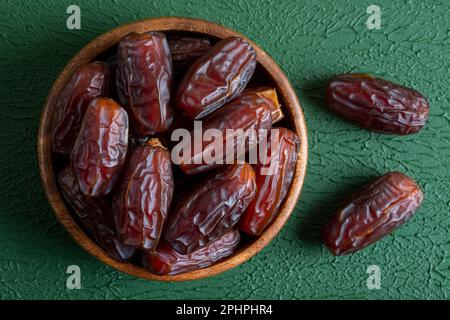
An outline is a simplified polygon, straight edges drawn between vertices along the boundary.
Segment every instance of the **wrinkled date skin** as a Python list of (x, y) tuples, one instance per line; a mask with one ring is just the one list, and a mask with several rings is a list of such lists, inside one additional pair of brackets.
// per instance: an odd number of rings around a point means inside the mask
[(150, 32), (142, 34), (130, 33), (119, 42), (118, 49), (116, 79), (119, 101), (129, 114), (133, 133), (139, 135), (155, 135), (168, 130), (173, 120), (173, 113), (170, 102), (173, 72), (170, 52), (165, 34), (158, 32)]
[(241, 94), (244, 96), (248, 94), (253, 93), (257, 94), (260, 98), (266, 100), (266, 103), (270, 106), (272, 115), (272, 125), (284, 118), (284, 115), (281, 109), (281, 106), (279, 102), (277, 93), (275, 89), (266, 87), (261, 87), (259, 88), (247, 89)]
[(429, 113), (429, 104), (425, 97), (416, 91), (382, 79), (376, 78), (363, 74), (344, 74), (334, 78), (328, 83), (327, 94), (328, 105), (331, 110), (345, 118), (360, 125), (366, 129), (383, 133), (404, 135), (418, 132), (426, 123)]
[(131, 258), (136, 250), (133, 247), (125, 245), (118, 239), (110, 206), (102, 199), (95, 199), (85, 196), (81, 191), (73, 174), (72, 168), (68, 166), (61, 171), (58, 175), (58, 179), (61, 190), (64, 197), (71, 206), (78, 219), (99, 246), (103, 248), (113, 259), (120, 261), (125, 261)]
[(193, 119), (200, 119), (208, 115), (241, 93), (247, 84), (254, 72), (257, 63), (255, 51), (249, 43), (243, 39), (238, 37), (230, 37), (219, 42), (213, 46), (211, 50), (196, 61), (187, 72), (178, 87), (176, 96), (179, 109), (183, 112), (186, 117)]
[(154, 250), (158, 243), (165, 220), (166, 220), (172, 199), (174, 186), (172, 167), (170, 152), (162, 146), (158, 139), (151, 139), (144, 145), (137, 146), (134, 150), (128, 163), (121, 186), (114, 198), (114, 215), (119, 236), (123, 243), (147, 250)]
[(364, 188), (338, 212), (328, 223), (323, 231), (323, 237), (326, 245), (334, 255), (343, 255), (357, 251), (377, 241), (410, 219), (422, 202), (423, 198), (423, 194), (420, 188), (413, 180), (401, 173), (397, 172), (392, 172), (382, 176), (369, 185)]
[(238, 246), (240, 238), (240, 233), (236, 230), (227, 233), (211, 243), (188, 254), (180, 254), (171, 247), (170, 244), (164, 243), (158, 246), (157, 250), (152, 254), (145, 253), (142, 258), (144, 267), (158, 275), (174, 275), (207, 267), (229, 256), (234, 253)]
[(74, 73), (64, 88), (57, 103), (54, 121), (53, 142), (53, 151), (68, 156), (73, 148), (76, 139), (87, 107), (91, 100), (97, 97), (105, 95), (108, 90), (108, 84), (110, 76), (110, 71), (107, 64), (100, 62), (94, 62), (79, 67)]
[(86, 196), (95, 197), (100, 197), (106, 195), (111, 191), (118, 179), (125, 161), (128, 145), (128, 116), (125, 110), (118, 105), (114, 100), (106, 98), (96, 98), (89, 104), (77, 139), (71, 155), (73, 169), (81, 190)]
[(206, 38), (181, 36), (169, 36), (168, 39), (168, 43), (172, 57), (172, 60), (175, 73), (180, 73), (184, 71), (196, 60), (205, 54), (210, 50), (212, 46), (210, 40)]
[(225, 167), (210, 178), (199, 188), (189, 195), (181, 204), (169, 219), (167, 228), (165, 232), (165, 239), (179, 254), (187, 254), (193, 252), (198, 248), (207, 245), (222, 236), (233, 228), (252, 200), (256, 191), (255, 176), (252, 168), (248, 163), (242, 164), (229, 165)]
[[(242, 153), (238, 148), (240, 144), (237, 138), (227, 136), (227, 129), (241, 129), (245, 132), (253, 129), (258, 134), (264, 130), (270, 130), (272, 123), (272, 116), (271, 111), (273, 107), (270, 100), (255, 92), (250, 92), (235, 99), (222, 108), (218, 110), (202, 122), (203, 133), (210, 129), (214, 129), (220, 131), (223, 138), (222, 143), (223, 157), (218, 154), (213, 155), (218, 159), (221, 158), (221, 161), (205, 161), (206, 157), (218, 146), (215, 140), (209, 141), (203, 138), (202, 148), (194, 149), (195, 140), (195, 130), (191, 130), (191, 142), (190, 140), (191, 151), (189, 155), (185, 155), (182, 151), (179, 152), (181, 160), (179, 166), (183, 172), (190, 175), (205, 172), (221, 166), (225, 163), (231, 163), (227, 159), (230, 153), (225, 151), (227, 145), (225, 140), (232, 139), (232, 143), (234, 159), (237, 159)], [(249, 143), (245, 143), (243, 150), (244, 153), (250, 149)], [(173, 150), (177, 154), (178, 150)]]
[(253, 166), (255, 172), (257, 189), (256, 195), (239, 222), (239, 228), (248, 234), (253, 235), (260, 235), (273, 220), (277, 214), (281, 204), (286, 195), (293, 176), (296, 164), (300, 142), (296, 134), (288, 129), (282, 128), (278, 128), (278, 147), (271, 153), (271, 145), (269, 140), (267, 157), (265, 163), (260, 162)]

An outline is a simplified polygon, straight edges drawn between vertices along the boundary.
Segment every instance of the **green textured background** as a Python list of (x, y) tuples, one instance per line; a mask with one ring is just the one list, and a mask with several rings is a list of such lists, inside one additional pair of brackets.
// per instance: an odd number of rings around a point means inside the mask
[[(236, 0), (202, 1), (188, 0), (134, 1), (120, 0), (112, 1), (48, 0), (34, 1), (0, 0), (0, 186), (0, 298), (99, 298), (161, 299), (170, 298), (273, 298), (277, 299), (320, 298), (450, 298), (450, 272), (449, 210), (450, 204), (450, 113), (449, 109), (450, 25), (448, 18), (450, 3), (445, 1), (332, 1)], [(196, 17), (217, 22), (241, 32), (263, 47), (280, 65), (296, 88), (306, 116), (309, 130), (309, 163), (305, 186), (296, 210), (280, 234), (268, 247), (246, 264), (213, 278), (185, 283), (165, 283), (145, 281), (117, 272), (97, 261), (74, 242), (56, 220), (43, 194), (36, 159), (36, 137), (41, 109), (47, 93), (58, 73), (75, 53), (88, 42), (104, 32), (121, 24), (144, 18), (169, 15)], [(325, 220), (336, 208), (342, 198), (372, 177), (390, 170), (400, 170), (417, 179), (425, 191), (425, 202), (413, 219), (393, 234), (365, 250), (353, 255), (337, 258), (330, 255), (320, 242), (319, 231)], [(428, 125), (419, 134), (403, 137), (382, 135), (366, 132), (326, 112), (322, 93), (324, 81), (334, 74), (349, 71), (370, 72), (415, 88), (429, 97), (431, 112)], [(80, 265), (82, 274), (82, 290), (66, 290), (66, 267), (72, 264)], [(71, 4), (80, 5), (82, 14), (82, 30), (66, 29), (66, 7)], [(368, 30), (366, 8), (374, 3), (382, 8), (382, 30)], [(366, 268), (373, 264), (379, 265), (382, 273), (381, 290), (368, 290)]]

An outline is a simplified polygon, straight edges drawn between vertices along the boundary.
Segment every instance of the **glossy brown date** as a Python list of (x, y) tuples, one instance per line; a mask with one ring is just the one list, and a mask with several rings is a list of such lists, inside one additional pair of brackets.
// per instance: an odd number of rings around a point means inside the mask
[(107, 94), (110, 71), (107, 64), (100, 62), (94, 62), (82, 66), (77, 69), (71, 77), (69, 81), (65, 86), (57, 102), (53, 126), (53, 151), (60, 154), (69, 155), (72, 149), (78, 134), (87, 107), (91, 100), (95, 98)]
[[(264, 161), (259, 161), (253, 168), (255, 172), (257, 190), (254, 198), (239, 222), (239, 228), (248, 234), (253, 235), (260, 235), (264, 230), (273, 220), (277, 214), (281, 204), (286, 195), (294, 173), (300, 143), (296, 134), (288, 129), (282, 128), (275, 128), (278, 132), (278, 143), (271, 144), (269, 139), (267, 156)], [(273, 145), (274, 150), (270, 149)]]
[[(252, 130), (258, 134), (264, 130), (269, 130), (272, 125), (272, 117), (271, 110), (273, 109), (272, 100), (252, 91), (242, 95), (232, 101), (202, 121), (202, 132), (212, 129), (220, 131), (222, 140), (222, 154), (213, 154), (217, 161), (205, 161), (210, 154), (212, 154), (214, 149), (219, 149), (216, 140), (203, 139), (201, 148), (195, 149), (194, 146), (196, 142), (195, 137), (195, 129), (191, 131), (190, 137), (192, 137), (190, 142), (191, 152), (187, 155), (180, 151), (180, 162), (179, 166), (183, 172), (190, 175), (205, 172), (219, 167), (226, 163), (233, 163), (229, 160), (237, 159), (250, 149), (249, 138), (242, 149), (237, 138), (226, 133), (228, 129), (245, 131)], [(226, 150), (227, 144), (227, 140), (232, 142), (229, 149), (234, 149), (232, 153)], [(178, 150), (173, 150), (174, 153), (178, 153)]]
[(374, 78), (365, 74), (344, 74), (334, 78), (329, 82), (327, 90), (327, 99), (329, 108), (336, 113), (345, 118), (360, 125), (365, 128), (371, 130), (384, 133), (405, 135), (417, 132), (425, 125), (429, 114), (429, 106), (428, 102), (424, 96), (415, 90), (378, 78)]
[(153, 273), (160, 275), (174, 275), (207, 267), (233, 254), (237, 248), (240, 238), (240, 232), (235, 230), (236, 231), (230, 231), (221, 237), (205, 246), (194, 251), (188, 254), (181, 254), (174, 250), (169, 244), (166, 243), (160, 244), (154, 253), (144, 253), (142, 259), (144, 267), (151, 271)]
[(253, 198), (256, 190), (255, 176), (252, 168), (248, 163), (241, 164), (229, 165), (220, 170), (201, 185), (182, 201), (177, 209), (170, 218), (165, 233), (165, 239), (179, 254), (187, 254), (192, 252), (199, 248), (207, 245), (219, 238), (229, 231), (235, 226)]
[(85, 196), (81, 191), (73, 173), (72, 168), (69, 166), (60, 171), (58, 175), (59, 184), (63, 195), (72, 208), (76, 216), (83, 226), (98, 245), (104, 249), (113, 259), (120, 261), (125, 261), (131, 258), (136, 250), (133, 247), (125, 245), (118, 239), (110, 206), (105, 199), (95, 199)]
[(134, 150), (129, 161), (123, 177), (123, 181), (114, 198), (114, 215), (119, 236), (123, 243), (148, 250), (154, 250), (158, 243), (164, 223), (167, 218), (172, 199), (174, 186), (170, 152), (162, 146), (159, 140), (154, 138), (149, 140), (146, 144), (137, 146)]
[(254, 72), (257, 63), (255, 51), (249, 43), (242, 38), (236, 37), (230, 37), (219, 42), (213, 46), (211, 50), (200, 58), (192, 65), (183, 78), (179, 86), (176, 94), (178, 107), (188, 118), (195, 119), (200, 119), (208, 115), (241, 93), (247, 84)]
[(94, 197), (100, 197), (106, 195), (111, 191), (118, 179), (127, 154), (128, 142), (128, 116), (125, 110), (118, 105), (114, 100), (106, 98), (96, 98), (88, 105), (82, 124), (79, 135), (74, 146), (71, 157), (73, 169), (83, 195)]
[(165, 35), (159, 32), (150, 32), (142, 34), (130, 33), (119, 42), (118, 49), (116, 79), (119, 101), (129, 114), (132, 131), (137, 135), (152, 135), (164, 132), (170, 127), (173, 120), (173, 113), (170, 103), (173, 71), (169, 47)]
[(401, 173), (397, 172), (390, 172), (377, 179), (372, 183), (365, 187), (358, 193), (341, 209), (331, 219), (325, 227), (323, 231), (323, 236), (325, 244), (334, 255), (342, 255), (358, 251), (382, 238), (411, 218), (422, 202), (423, 198), (423, 194), (419, 186), (412, 179)]
[(283, 114), (276, 90), (277, 89), (265, 87), (261, 87), (259, 88), (247, 89), (241, 94), (245, 96), (246, 94), (253, 93), (257, 94), (260, 98), (266, 100), (266, 103), (270, 106), (272, 115), (272, 125), (284, 118), (284, 114)]
[(196, 60), (205, 54), (210, 50), (212, 46), (210, 40), (206, 38), (196, 37), (180, 36), (168, 36), (168, 43), (171, 53), (174, 70), (175, 73), (180, 73), (186, 71), (189, 66)]

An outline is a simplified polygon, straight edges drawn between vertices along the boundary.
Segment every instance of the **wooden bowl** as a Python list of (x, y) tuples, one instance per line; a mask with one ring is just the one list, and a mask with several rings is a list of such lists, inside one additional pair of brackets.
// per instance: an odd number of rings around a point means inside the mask
[[(53, 85), (43, 109), (38, 135), (38, 155), (40, 171), (46, 196), (58, 219), (74, 239), (86, 250), (102, 262), (119, 270), (135, 276), (151, 280), (174, 281), (183, 281), (204, 278), (218, 274), (241, 264), (248, 260), (270, 243), (286, 222), (293, 211), (301, 191), (306, 171), (307, 157), (307, 131), (303, 112), (295, 92), (285, 75), (269, 55), (250, 40), (238, 33), (222, 26), (208, 21), (176, 17), (163, 17), (135, 22), (118, 27), (100, 36), (88, 44), (76, 54), (64, 68)], [(131, 32), (160, 31), (178, 33), (197, 33), (217, 40), (233, 36), (240, 36), (246, 38), (253, 46), (257, 53), (258, 67), (254, 77), (258, 81), (262, 79), (261, 83), (268, 84), (276, 88), (285, 114), (284, 126), (288, 126), (297, 133), (301, 143), (299, 155), (294, 176), (289, 191), (277, 217), (261, 236), (243, 246), (233, 255), (207, 268), (172, 276), (158, 276), (140, 267), (127, 263), (120, 263), (111, 258), (85, 234), (72, 217), (61, 195), (55, 176), (51, 147), (52, 117), (55, 112), (56, 102), (64, 86), (77, 67), (96, 59), (103, 53), (115, 47), (122, 37)]]

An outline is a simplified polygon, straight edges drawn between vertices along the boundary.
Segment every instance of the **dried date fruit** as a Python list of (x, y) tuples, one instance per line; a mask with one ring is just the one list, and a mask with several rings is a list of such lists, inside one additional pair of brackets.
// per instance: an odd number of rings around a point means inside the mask
[[(249, 89), (244, 90), (240, 96), (246, 96), (251, 93), (257, 95), (259, 99), (266, 100), (267, 105), (271, 108), (272, 118), (272, 124), (282, 120), (284, 117), (283, 111), (281, 109), (281, 105), (279, 102), (277, 93), (275, 89), (266, 87), (261, 87), (263, 88)], [(180, 113), (176, 113), (174, 117), (174, 121), (171, 130), (182, 129), (186, 129), (190, 131), (193, 129), (193, 125), (194, 123)], [(204, 121), (205, 121), (213, 115), (209, 115), (211, 116), (205, 118)]]
[(245, 163), (226, 166), (204, 182), (201, 187), (195, 190), (181, 202), (178, 208), (169, 219), (165, 233), (165, 240), (170, 243), (175, 250), (181, 254), (187, 254), (192, 252), (198, 248), (205, 246), (222, 236), (229, 231), (235, 226), (253, 198), (256, 190), (255, 177), (252, 167), (249, 164)]
[(154, 253), (145, 253), (142, 258), (144, 267), (151, 271), (153, 273), (160, 275), (174, 275), (207, 267), (229, 256), (235, 252), (239, 243), (240, 237), (239, 231), (235, 230), (229, 232), (207, 245), (188, 254), (181, 254), (176, 251), (167, 243), (160, 244)]
[(123, 165), (125, 161), (128, 145), (128, 116), (125, 110), (117, 104), (114, 100), (106, 98), (95, 98), (89, 105), (86, 111), (79, 134), (72, 152), (72, 166), (81, 190), (86, 196), (97, 197), (103, 196), (107, 194), (111, 191), (118, 179)]
[(274, 88), (262, 87), (263, 88), (249, 89), (245, 90), (241, 95), (245, 95), (252, 92), (256, 93), (260, 98), (270, 100), (266, 103), (271, 107), (272, 117), (272, 124), (273, 124), (279, 121), (284, 118), (284, 115), (281, 109), (281, 106), (279, 102), (277, 93), (275, 89)]
[(57, 102), (53, 126), (53, 152), (60, 153), (69, 156), (76, 139), (87, 107), (91, 100), (95, 98), (107, 94), (110, 75), (110, 71), (107, 64), (100, 62), (94, 62), (82, 66), (77, 69), (71, 77), (69, 81), (65, 86)]
[(264, 230), (273, 220), (278, 212), (280, 206), (286, 195), (294, 173), (300, 143), (296, 134), (288, 129), (282, 128), (277, 128), (278, 132), (278, 144), (272, 151), (270, 140), (268, 146), (268, 151), (265, 161), (259, 161), (253, 168), (255, 172), (257, 190), (254, 198), (239, 222), (239, 228), (248, 234), (253, 235), (260, 235)]
[(118, 239), (110, 206), (105, 199), (95, 199), (85, 196), (81, 191), (73, 173), (72, 169), (69, 165), (61, 171), (58, 175), (59, 184), (63, 195), (72, 208), (77, 218), (88, 233), (98, 245), (104, 249), (113, 259), (120, 261), (125, 261), (131, 258), (136, 250), (133, 247), (125, 245)]
[(196, 60), (205, 54), (210, 50), (212, 46), (210, 40), (206, 38), (199, 37), (195, 37), (183, 36), (176, 35), (168, 37), (168, 43), (171, 53), (174, 70), (176, 73), (180, 73), (184, 71)]
[(358, 193), (344, 206), (337, 213), (328, 223), (323, 230), (323, 237), (326, 245), (334, 255), (343, 255), (357, 251), (377, 241), (410, 219), (422, 202), (423, 198), (423, 194), (419, 186), (412, 179), (401, 173), (397, 172), (390, 172), (380, 177), (370, 184), (365, 187)]
[(328, 83), (327, 94), (328, 105), (331, 110), (343, 117), (353, 122), (357, 123), (366, 129), (384, 133), (405, 135), (417, 132), (425, 125), (429, 114), (429, 104), (425, 97), (417, 91), (379, 78), (375, 78), (365, 74), (346, 74), (335, 77)]
[[(191, 140), (189, 144), (191, 148), (190, 154), (184, 154), (182, 149), (179, 153), (177, 149), (173, 150), (174, 153), (180, 155), (180, 167), (183, 172), (187, 174), (195, 174), (205, 172), (221, 166), (226, 163), (233, 163), (229, 160), (237, 159), (244, 154), (250, 149), (249, 138), (243, 146), (236, 137), (233, 137), (229, 130), (231, 129), (235, 133), (241, 130), (245, 132), (253, 130), (258, 135), (251, 140), (256, 140), (259, 136), (261, 132), (270, 130), (272, 123), (271, 116), (272, 104), (272, 100), (265, 97), (255, 92), (248, 92), (235, 99), (202, 121), (202, 132), (212, 129), (216, 130), (221, 133), (221, 141), (222, 148), (218, 148), (219, 144), (214, 140), (203, 139), (201, 148), (196, 149), (195, 128), (190, 132)], [(215, 156), (210, 158), (218, 161), (205, 161), (211, 153)], [(227, 144), (227, 140), (233, 142), (228, 144), (233, 148), (226, 149)], [(221, 149), (221, 153), (215, 153), (214, 149)], [(184, 145), (180, 144), (180, 148)], [(232, 149), (233, 152), (228, 152)]]
[(174, 186), (171, 157), (169, 151), (163, 147), (158, 139), (154, 138), (149, 140), (146, 144), (137, 146), (134, 150), (129, 161), (123, 177), (123, 181), (114, 198), (114, 215), (119, 236), (123, 243), (148, 250), (154, 250), (158, 243), (165, 220), (166, 220), (172, 199)]
[(257, 63), (255, 51), (249, 43), (242, 38), (238, 37), (230, 37), (219, 42), (213, 46), (211, 50), (200, 58), (192, 65), (183, 78), (179, 86), (176, 94), (178, 107), (188, 118), (195, 119), (199, 119), (208, 115), (241, 93), (247, 84), (254, 72)]
[(129, 112), (131, 126), (133, 133), (139, 135), (154, 135), (168, 130), (173, 120), (173, 112), (170, 104), (173, 76), (172, 64), (169, 47), (165, 35), (159, 32), (150, 32), (142, 34), (130, 33), (121, 40), (118, 46), (118, 51), (116, 77), (116, 84), (120, 103)]

